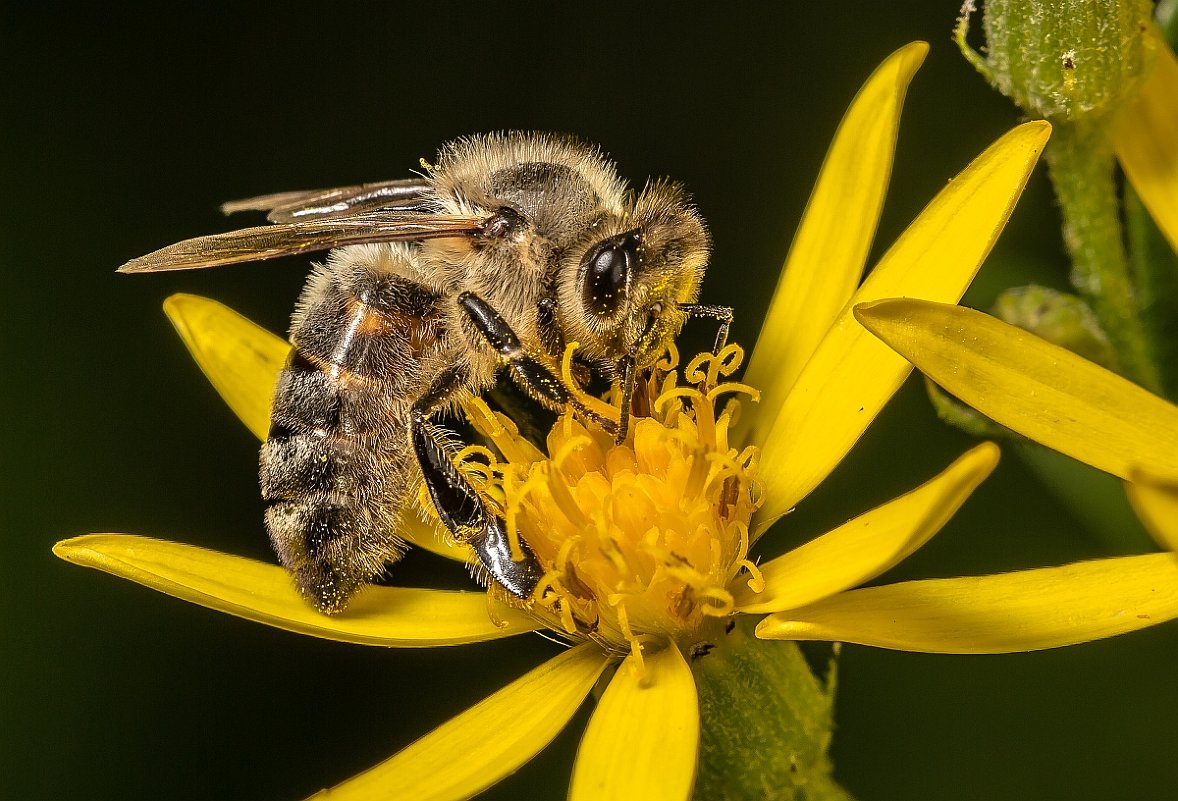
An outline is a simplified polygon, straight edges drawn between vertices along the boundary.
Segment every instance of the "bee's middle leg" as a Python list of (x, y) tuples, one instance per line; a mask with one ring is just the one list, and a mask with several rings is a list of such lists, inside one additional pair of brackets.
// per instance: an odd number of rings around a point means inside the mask
[(431, 422), (430, 417), (463, 383), (463, 368), (454, 366), (442, 371), (425, 395), (412, 406), (411, 428), (412, 444), (421, 468), (425, 483), (440, 519), (455, 538), (470, 545), (490, 577), (510, 593), (524, 600), (529, 599), (544, 573), (539, 561), (524, 541), (518, 542), (523, 556), (517, 561), (512, 554), (512, 544), (503, 520), (488, 510), (475, 489), (455, 466), (441, 430)]
[(549, 408), (557, 411), (570, 407), (612, 434), (617, 430), (617, 423), (596, 413), (579, 400), (562, 379), (544, 364), (526, 351), (518, 337), (504, 318), (489, 304), (473, 293), (465, 292), (458, 296), (458, 301), (471, 321), (486, 340), (498, 353), (508, 368), (513, 381), (534, 399)]

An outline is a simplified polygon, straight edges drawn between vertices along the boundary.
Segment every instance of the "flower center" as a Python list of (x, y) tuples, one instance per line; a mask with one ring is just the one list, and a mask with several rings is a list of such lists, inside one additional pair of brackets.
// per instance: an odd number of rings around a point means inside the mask
[[(527, 607), (553, 630), (576, 639), (594, 639), (612, 652), (641, 654), (644, 641), (673, 639), (686, 652), (711, 639), (733, 610), (733, 581), (761, 578), (748, 558), (750, 517), (761, 501), (755, 478), (759, 450), (752, 446), (739, 450), (729, 445), (728, 432), (737, 403), (721, 403), (732, 393), (758, 394), (746, 385), (724, 380), (738, 369), (743, 351), (731, 344), (718, 354), (700, 354), (680, 373), (673, 349), (637, 386), (626, 440), (615, 444), (614, 436), (565, 412), (547, 435), (547, 457), (521, 436), (512, 422), (477, 400), (466, 409), (474, 425), (496, 445), (502, 460), (477, 447), (465, 450), (491, 459), (490, 466), (466, 460), (463, 467), (482, 473), (483, 492), (502, 509), (508, 530), (528, 543), (547, 571)], [(614, 391), (612, 414), (617, 417), (618, 391)]]

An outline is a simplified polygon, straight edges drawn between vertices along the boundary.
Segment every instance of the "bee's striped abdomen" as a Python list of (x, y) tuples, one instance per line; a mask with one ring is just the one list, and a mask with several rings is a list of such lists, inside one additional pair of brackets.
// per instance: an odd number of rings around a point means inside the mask
[(276, 387), (270, 434), (261, 451), (260, 479), (268, 529), (274, 549), (303, 592), (324, 612), (340, 611), (360, 585), (381, 573), (385, 565), (399, 558), (405, 547), (395, 532), (418, 468), (406, 446), (410, 407), (421, 383), (422, 357), (438, 343), (434, 316), (436, 297), (399, 276), (373, 276), (370, 270), (343, 271), (337, 269), (317, 271), (309, 282), (292, 329), (293, 351)]

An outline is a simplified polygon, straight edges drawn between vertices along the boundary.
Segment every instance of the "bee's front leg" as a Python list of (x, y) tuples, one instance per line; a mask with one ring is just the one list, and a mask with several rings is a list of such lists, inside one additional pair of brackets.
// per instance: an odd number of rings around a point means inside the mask
[[(647, 322), (642, 331), (619, 364), (618, 372), (621, 377), (621, 412), (619, 424), (616, 433), (616, 440), (619, 444), (625, 440), (628, 428), (636, 380), (636, 360), (638, 352), (649, 341), (662, 309), (661, 304), (657, 304), (649, 310)], [(718, 355), (726, 345), (729, 331), (733, 318), (733, 308), (729, 307), (697, 304), (680, 304), (679, 309), (691, 316), (707, 316), (720, 322), (714, 341), (713, 353)]]
[(455, 466), (441, 430), (431, 422), (430, 417), (463, 383), (463, 367), (452, 366), (441, 373), (427, 392), (412, 407), (411, 430), (412, 444), (421, 468), (425, 483), (440, 519), (456, 540), (470, 544), (482, 567), (493, 580), (513, 595), (524, 600), (529, 599), (544, 573), (539, 561), (524, 541), (519, 542), (522, 554), (519, 560), (513, 558), (510, 538), (501, 519), (488, 510), (475, 489)]
[(716, 320), (720, 323), (715, 338), (713, 353), (718, 355), (726, 345), (730, 327), (734, 318), (734, 311), (732, 307), (700, 304), (682, 304), (678, 307), (690, 316), (697, 317), (709, 317)]

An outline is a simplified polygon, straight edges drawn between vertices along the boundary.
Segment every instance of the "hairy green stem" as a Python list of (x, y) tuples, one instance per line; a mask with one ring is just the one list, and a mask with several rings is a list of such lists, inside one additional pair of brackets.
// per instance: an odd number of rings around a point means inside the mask
[(1062, 210), (1064, 238), (1073, 263), (1072, 282), (1097, 315), (1117, 354), (1119, 372), (1151, 391), (1160, 392), (1161, 382), (1154, 349), (1142, 320), (1124, 245), (1113, 152), (1100, 128), (1083, 123), (1058, 125), (1046, 154), (1051, 178)]
[(740, 615), (734, 628), (708, 653), (693, 660), (692, 669), (697, 681), (703, 726), (695, 798), (701, 801), (851, 801), (851, 797), (833, 778), (827, 753), (832, 731), (833, 686), (816, 678), (796, 643), (758, 640), (753, 633), (754, 620)]

